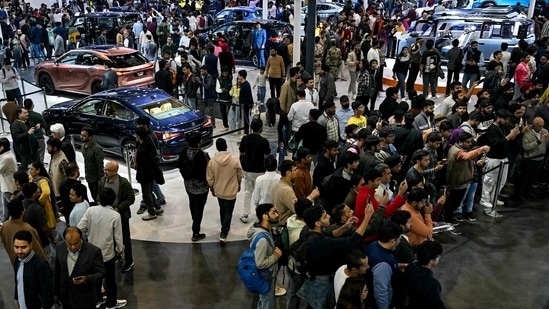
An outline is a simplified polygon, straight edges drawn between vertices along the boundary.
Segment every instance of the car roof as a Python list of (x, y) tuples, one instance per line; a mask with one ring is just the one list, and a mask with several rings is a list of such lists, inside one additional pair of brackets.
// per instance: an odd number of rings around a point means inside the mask
[(93, 13), (89, 13), (83, 14), (76, 16), (77, 18), (80, 17), (110, 17), (129, 16), (135, 16), (140, 15), (136, 12), (95, 12)]
[(240, 10), (252, 12), (256, 11), (260, 11), (262, 9), (257, 7), (252, 8), (247, 6), (238, 6), (236, 7), (225, 8), (221, 11), (226, 10)]
[(171, 98), (173, 97), (162, 90), (153, 88), (127, 87), (122, 87), (114, 89), (103, 91), (95, 94), (89, 97), (111, 98), (115, 98), (119, 101), (123, 101), (130, 105), (138, 107), (149, 104), (153, 102), (158, 101), (165, 99)]
[(75, 49), (78, 50), (85, 50), (87, 51), (92, 50), (101, 52), (110, 55), (115, 55), (128, 54), (136, 52), (136, 50), (134, 49), (124, 47), (116, 45), (90, 45)]

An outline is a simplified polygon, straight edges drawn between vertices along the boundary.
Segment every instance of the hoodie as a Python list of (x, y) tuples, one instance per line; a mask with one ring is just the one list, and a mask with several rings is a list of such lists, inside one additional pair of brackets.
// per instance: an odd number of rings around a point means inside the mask
[(243, 172), (238, 158), (227, 151), (221, 151), (216, 153), (214, 157), (208, 163), (206, 174), (207, 181), (210, 187), (218, 198), (228, 200), (232, 200), (236, 199), (237, 192), (240, 192), (240, 184), (243, 177)]
[(253, 240), (258, 234), (263, 233), (267, 234), (268, 238), (266, 239), (264, 238), (259, 240), (256, 246), (254, 253), (255, 262), (257, 269), (270, 269), (272, 276), (272, 278), (276, 277), (278, 270), (278, 259), (274, 253), (274, 241), (270, 232), (261, 226), (256, 223), (250, 227), (247, 233), (247, 238), (250, 242), (250, 248)]

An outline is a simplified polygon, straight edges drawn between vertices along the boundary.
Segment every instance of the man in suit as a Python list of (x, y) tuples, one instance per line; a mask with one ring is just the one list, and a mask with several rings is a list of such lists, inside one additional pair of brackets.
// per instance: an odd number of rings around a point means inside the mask
[(95, 308), (97, 301), (94, 287), (96, 282), (102, 279), (105, 275), (105, 271), (101, 249), (88, 242), (83, 241), (82, 233), (77, 227), (68, 227), (64, 233), (65, 240), (57, 244), (56, 249), (55, 275), (54, 286), (54, 293), (56, 301), (60, 301), (64, 309), (91, 309)]

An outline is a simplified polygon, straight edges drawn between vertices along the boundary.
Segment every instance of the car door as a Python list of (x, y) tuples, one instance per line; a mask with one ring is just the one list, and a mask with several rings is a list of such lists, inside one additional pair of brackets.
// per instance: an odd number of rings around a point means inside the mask
[(229, 10), (225, 10), (221, 11), (217, 14), (216, 19), (217, 25), (222, 25), (229, 20), (229, 14), (232, 12)]
[(57, 60), (57, 66), (53, 69), (56, 73), (51, 75), (56, 77), (54, 79), (55, 84), (55, 88), (60, 89), (66, 91), (70, 91), (77, 88), (79, 83), (78, 79), (75, 74), (77, 67), (78, 58), (81, 54), (81, 51), (71, 51)]
[(94, 55), (94, 53), (87, 51), (81, 51), (78, 56), (76, 60), (75, 66), (68, 73), (67, 78), (72, 79), (71, 84), (74, 91), (91, 93), (91, 89), (92, 81), (96, 74), (98, 74), (98, 67), (96, 67), (96, 60), (97, 56)]
[(66, 118), (67, 123), (65, 125), (66, 130), (66, 134), (73, 134), (75, 141), (80, 141), (80, 133), (83, 127), (92, 127), (95, 131), (97, 127), (96, 123), (98, 116), (103, 113), (104, 105), (104, 100), (100, 98), (92, 98), (90, 99), (85, 99), (68, 110), (66, 114)]
[(96, 120), (96, 136), (101, 142), (100, 144), (109, 151), (117, 153), (120, 152), (121, 146), (120, 142), (125, 137), (132, 135), (137, 117), (135, 113), (115, 100), (104, 100), (104, 107), (102, 115), (98, 116)]

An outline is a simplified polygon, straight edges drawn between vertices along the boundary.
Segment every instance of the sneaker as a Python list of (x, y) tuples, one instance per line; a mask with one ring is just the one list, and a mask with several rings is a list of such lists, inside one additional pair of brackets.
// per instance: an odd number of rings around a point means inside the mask
[(458, 236), (460, 236), (462, 234), (459, 230), (455, 229), (452, 229), (448, 231), (451, 235)]
[(164, 213), (164, 210), (160, 208), (161, 209), (155, 209), (156, 214), (159, 215)]
[(504, 206), (505, 204), (503, 201), (499, 200), (497, 200), (497, 204), (495, 205), (500, 206)]
[(118, 298), (116, 305), (113, 307), (108, 307), (105, 309), (116, 309), (125, 307), (127, 304), (127, 300), (119, 300)]
[(99, 308), (106, 303), (106, 296), (103, 297), (103, 298), (96, 303), (96, 308)]
[(152, 220), (157, 218), (157, 215), (156, 214), (152, 215), (150, 214), (148, 214), (144, 216), (143, 215), (142, 220), (147, 221)]
[(123, 273), (129, 272), (129, 271), (133, 270), (134, 264), (134, 262), (133, 262), (130, 264), (126, 263), (124, 264), (124, 268), (122, 270)]
[(481, 202), (480, 204), (483, 208), (488, 209), (492, 209), (493, 206), (490, 204)]
[(463, 222), (464, 221), (463, 216), (461, 213), (456, 213), (454, 217), (454, 220), (459, 222)]
[(240, 217), (240, 221), (243, 223), (248, 223), (249, 218), (248, 215), (241, 215)]
[(138, 215), (140, 215), (146, 212), (147, 210), (147, 208), (141, 207), (140, 207), (137, 212)]
[(457, 220), (457, 218), (455, 217), (453, 217), (451, 222), (448, 222), (448, 224), (450, 224), (454, 226), (459, 226), (460, 222), (464, 220), (463, 219), (462, 217), (461, 221)]
[(470, 213), (466, 213), (464, 214), (464, 218), (471, 222), (475, 222), (477, 220), (473, 213), (472, 212)]
[(276, 285), (275, 290), (275, 296), (278, 297), (286, 295), (287, 292), (286, 289), (280, 286)]
[(220, 246), (224, 247), (226, 244), (226, 236), (222, 235), (221, 237), (220, 235), (219, 242)]
[(197, 234), (193, 234), (192, 238), (191, 239), (193, 242), (201, 240), (205, 238), (207, 236), (203, 233), (199, 233)]
[(509, 198), (510, 197), (509, 194), (505, 193), (501, 193), (500, 192), (499, 197), (505, 198)]
[(164, 199), (164, 200), (158, 203), (161, 205), (166, 205), (166, 200)]
[(221, 132), (226, 132), (230, 129), (228, 128), (224, 128), (219, 131)]

